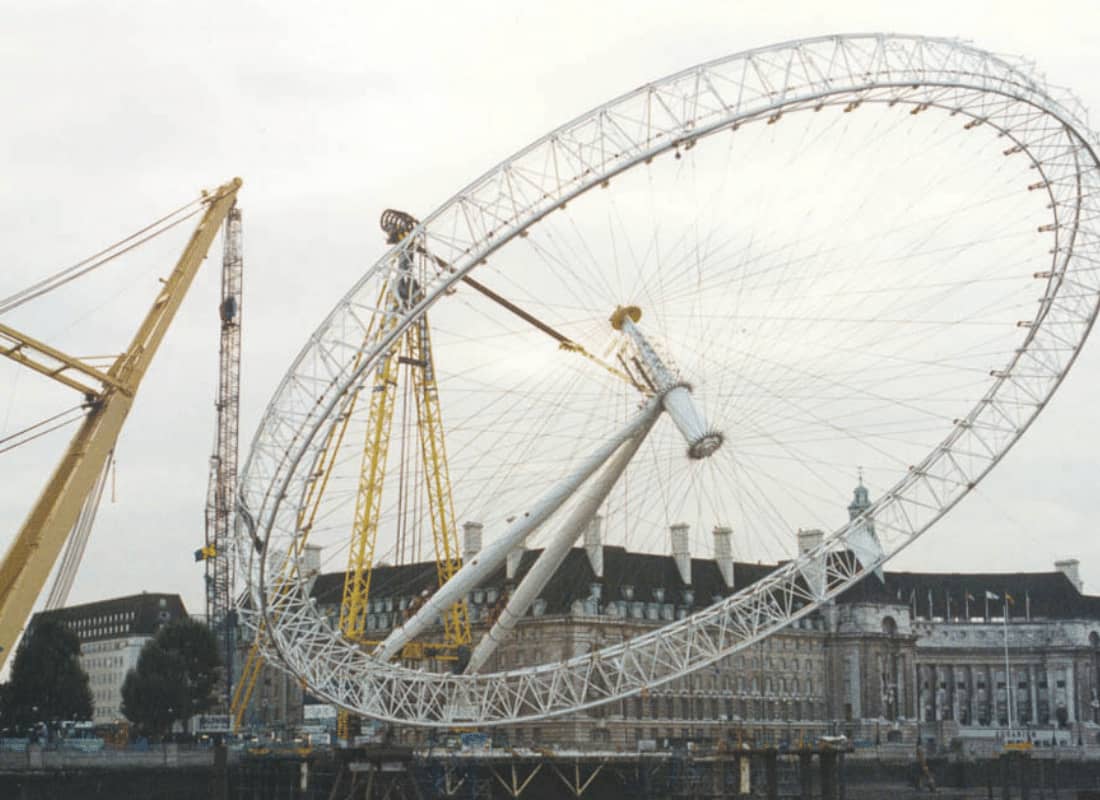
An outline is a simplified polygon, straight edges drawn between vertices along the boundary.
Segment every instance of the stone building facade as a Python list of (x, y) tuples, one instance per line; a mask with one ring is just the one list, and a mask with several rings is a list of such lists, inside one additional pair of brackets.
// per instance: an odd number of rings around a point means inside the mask
[[(583, 746), (630, 750), (678, 740), (711, 741), (730, 737), (781, 744), (839, 732), (865, 743), (925, 741), (931, 747), (947, 747), (954, 739), (998, 740), (1010, 737), (1096, 745), (1100, 722), (1100, 598), (1083, 594), (1076, 561), (1064, 561), (1048, 572), (1007, 574), (885, 573), (881, 580), (872, 576), (792, 627), (692, 675), (637, 696), (574, 716), (515, 726), (502, 732), (511, 744)], [(693, 558), (674, 547), (671, 555), (636, 553), (601, 544), (595, 525), (484, 668), (491, 671), (556, 661), (616, 643), (692, 613), (766, 575), (775, 565), (734, 563), (728, 552), (728, 531), (716, 531), (714, 559)], [(382, 639), (435, 584), (435, 563), (376, 567), (366, 624), (368, 639)], [(515, 551), (501, 569), (467, 597), (475, 642), (487, 628), (508, 594), (535, 561), (539, 551)], [(337, 620), (344, 574), (320, 574), (312, 589), (319, 607)], [(869, 505), (866, 487), (858, 486), (848, 510), (853, 519)], [(467, 526), (466, 557), (480, 548), (480, 526)], [(821, 539), (818, 530), (798, 533), (800, 549), (811, 549)], [(392, 732), (397, 739), (418, 742), (427, 734), (412, 729)], [(293, 682), (270, 680), (271, 691), (295, 693)], [(298, 704), (292, 697), (278, 704), (290, 712)]]

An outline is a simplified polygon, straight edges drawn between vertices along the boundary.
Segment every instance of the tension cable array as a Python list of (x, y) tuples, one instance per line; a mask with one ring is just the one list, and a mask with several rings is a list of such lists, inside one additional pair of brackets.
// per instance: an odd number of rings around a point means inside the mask
[(0, 299), (0, 314), (6, 313), (29, 301), (48, 293), (100, 267), (191, 218), (203, 210), (203, 198), (198, 198), (172, 211), (126, 237), (80, 261), (6, 298)]
[[(81, 419), (84, 414), (73, 414), (77, 411), (83, 411), (87, 406), (83, 404), (68, 409), (6, 436), (0, 439), (0, 455), (7, 452)], [(37, 430), (64, 417), (69, 417), (43, 430)]]

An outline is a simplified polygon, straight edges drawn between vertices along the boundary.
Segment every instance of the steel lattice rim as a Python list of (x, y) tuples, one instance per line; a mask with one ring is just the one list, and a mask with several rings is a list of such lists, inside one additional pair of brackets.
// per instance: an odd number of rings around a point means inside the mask
[[(471, 183), (423, 221), (417, 233), (453, 268), (433, 275), (422, 302), (352, 371), (348, 342), (360, 338), (372, 312), (369, 286), (392, 269), (401, 244), (374, 265), (328, 316), (292, 365), (264, 415), (242, 475), (241, 508), (250, 524), (239, 528), (236, 545), (240, 577), (248, 583), (252, 611), (241, 611), (247, 625), (268, 629), (267, 655), (301, 678), (315, 696), (360, 714), (387, 721), (444, 727), (471, 720), (483, 725), (507, 724), (567, 714), (636, 694), (713, 663), (807, 615), (901, 551), (966, 495), (1027, 429), (1067, 373), (1095, 319), (1100, 281), (1093, 264), (1100, 260), (1100, 237), (1088, 225), (1097, 216), (1098, 162), (1082, 110), (1072, 98), (1059, 96), (1017, 64), (958, 41), (905, 36), (856, 35), (813, 38), (750, 51), (707, 63), (639, 88), (560, 127)], [(824, 553), (840, 550), (860, 520), (831, 532), (818, 548), (699, 613), (620, 644), (559, 663), (490, 674), (462, 676), (424, 672), (376, 661), (335, 632), (310, 601), (305, 578), (286, 595), (272, 592), (281, 565), (257, 555), (253, 533), (265, 543), (264, 553), (291, 547), (296, 531), (296, 499), (302, 494), (323, 425), (345, 392), (358, 383), (407, 325), (482, 260), (560, 205), (639, 163), (725, 128), (822, 104), (893, 103), (936, 105), (997, 129), (1011, 148), (1030, 159), (1052, 204), (1054, 244), (1050, 263), (1035, 266), (1046, 277), (1046, 290), (1023, 343), (1010, 363), (992, 377), (988, 393), (934, 450), (867, 510), (889, 543), (880, 561), (863, 565), (840, 559), (828, 560), (828, 591), (811, 597), (805, 578), (818, 569)], [(550, 175), (531, 167), (548, 153), (567, 168)]]

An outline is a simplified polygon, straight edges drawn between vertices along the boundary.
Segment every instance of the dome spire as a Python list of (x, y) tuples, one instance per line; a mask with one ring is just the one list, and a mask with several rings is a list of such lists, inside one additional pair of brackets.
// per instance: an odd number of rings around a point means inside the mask
[(854, 490), (852, 502), (848, 506), (849, 517), (852, 521), (865, 512), (870, 506), (869, 492), (863, 482), (863, 469), (860, 465), (858, 468), (858, 485)]

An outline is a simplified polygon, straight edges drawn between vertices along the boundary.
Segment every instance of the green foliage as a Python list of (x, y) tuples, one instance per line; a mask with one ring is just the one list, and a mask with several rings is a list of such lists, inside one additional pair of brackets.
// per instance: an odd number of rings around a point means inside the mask
[(10, 681), (0, 693), (0, 701), (3, 707), (0, 716), (5, 727), (30, 725), (38, 721), (82, 720), (91, 719), (93, 706), (88, 677), (79, 663), (80, 646), (77, 636), (60, 622), (47, 619), (40, 621), (25, 634), (15, 654)]
[(220, 665), (215, 638), (206, 625), (184, 618), (165, 626), (141, 651), (136, 668), (128, 673), (122, 687), (122, 714), (147, 734), (161, 735), (169, 731), (174, 721), (182, 721), (211, 708), (215, 702), (214, 690), (219, 679)]

